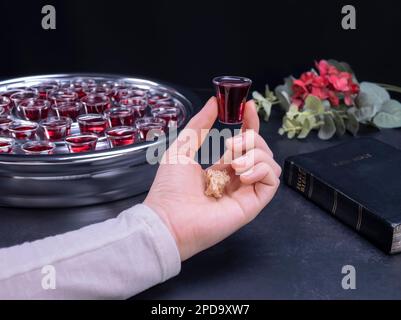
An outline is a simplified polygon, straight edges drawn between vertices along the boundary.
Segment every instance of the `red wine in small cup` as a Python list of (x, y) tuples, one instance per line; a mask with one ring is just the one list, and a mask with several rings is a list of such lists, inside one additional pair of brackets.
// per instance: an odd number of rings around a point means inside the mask
[(52, 154), (55, 148), (55, 145), (51, 143), (47, 142), (29, 142), (22, 145), (21, 149), (27, 154), (33, 155)]
[(106, 113), (109, 123), (110, 127), (125, 126), (132, 126), (134, 123), (134, 117), (135, 117), (133, 108), (128, 107), (116, 107), (118, 108), (113, 108)]
[(92, 151), (96, 149), (97, 141), (98, 141), (98, 137), (94, 135), (74, 135), (76, 136), (71, 136), (66, 138), (65, 140), (68, 147), (71, 153), (78, 153)]
[(75, 121), (80, 114), (82, 109), (83, 109), (83, 105), (81, 102), (77, 101), (70, 101), (68, 102), (60, 103), (56, 105), (53, 105), (52, 108), (58, 117), (68, 117)]
[(1, 153), (5, 154), (5, 153), (7, 154), (12, 152), (14, 144), (14, 140), (10, 138), (0, 137), (0, 155)]
[(11, 117), (6, 115), (2, 115), (1, 117), (0, 115), (0, 134), (4, 136), (8, 136), (9, 134), (9, 127), (13, 121)]
[(135, 128), (131, 127), (116, 127), (110, 129), (106, 131), (106, 134), (110, 143), (113, 147), (123, 146), (132, 144), (136, 142), (137, 131)]
[(37, 129), (38, 129), (38, 125), (35, 123), (13, 123), (9, 126), (9, 130), (12, 136), (17, 140), (32, 140), (35, 138)]
[(243, 122), (243, 118), (246, 101), (252, 81), (249, 79), (241, 77), (227, 76), (223, 76), (212, 79), (215, 86), (218, 105), (218, 118), (221, 123), (226, 124), (240, 124)]
[(70, 118), (64, 117), (51, 117), (41, 122), (40, 124), (44, 133), (45, 138), (50, 141), (59, 141), (64, 140), (66, 136), (70, 134), (72, 122)]
[(142, 140), (153, 140), (155, 137), (160, 136), (165, 134), (165, 129), (167, 125), (166, 121), (162, 119), (158, 118), (150, 117), (147, 117), (139, 119), (136, 122), (136, 126), (138, 129)]
[(78, 117), (78, 123), (82, 134), (95, 134), (99, 136), (103, 136), (105, 132), (108, 127), (107, 121), (102, 115), (92, 114), (88, 114), (86, 115), (82, 115)]

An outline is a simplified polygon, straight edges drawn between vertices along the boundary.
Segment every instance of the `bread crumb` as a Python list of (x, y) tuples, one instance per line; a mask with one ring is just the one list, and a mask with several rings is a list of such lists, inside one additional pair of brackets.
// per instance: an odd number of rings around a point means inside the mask
[(209, 169), (205, 173), (206, 182), (206, 186), (205, 195), (207, 196), (211, 196), (216, 198), (220, 198), (223, 196), (226, 185), (230, 182), (230, 177), (225, 169), (222, 171)]

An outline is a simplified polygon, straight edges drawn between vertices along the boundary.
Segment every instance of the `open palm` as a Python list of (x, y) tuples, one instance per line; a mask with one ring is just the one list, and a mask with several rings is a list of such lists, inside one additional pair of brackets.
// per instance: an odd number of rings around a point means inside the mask
[[(166, 151), (154, 182), (144, 203), (154, 210), (166, 224), (175, 238), (182, 261), (222, 240), (255, 218), (260, 211), (270, 202), (278, 188), (281, 169), (273, 159), (273, 155), (263, 138), (258, 135), (259, 125), (259, 119), (252, 101), (248, 102), (245, 108), (244, 122), (242, 134), (226, 140), (227, 152), (232, 154), (245, 155), (235, 158), (231, 163), (220, 161), (210, 167), (214, 169), (227, 170), (231, 178), (224, 195), (220, 200), (205, 195), (204, 169), (194, 160), (196, 152), (200, 147), (206, 137), (204, 129), (210, 129), (217, 118), (217, 103), (215, 98), (211, 98), (204, 107), (189, 123), (171, 147)], [(196, 141), (191, 144), (183, 143), (186, 129), (196, 133)]]

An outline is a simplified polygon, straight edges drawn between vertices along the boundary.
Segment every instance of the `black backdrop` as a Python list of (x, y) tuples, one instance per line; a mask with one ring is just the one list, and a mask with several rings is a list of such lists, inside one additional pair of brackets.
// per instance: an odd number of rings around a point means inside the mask
[[(401, 38), (401, 13), (399, 1), (340, 1), (330, 0), (313, 1), (277, 0), (185, 1), (163, 0), (158, 1), (88, 0), (41, 1), (27, 0), (2, 0), (0, 4), (1, 49), (0, 54), (0, 77), (5, 78), (26, 75), (67, 72), (103, 72), (146, 76), (196, 88), (209, 88), (211, 77), (221, 74), (234, 74), (247, 76), (255, 80), (255, 87), (262, 88), (265, 82), (275, 85), (290, 73), (296, 74), (310, 67), (316, 58), (333, 58), (348, 61), (357, 73), (360, 79), (397, 84), (401, 84)], [(341, 7), (347, 4), (354, 4), (357, 10), (357, 31), (344, 31), (341, 27)], [(41, 7), (46, 4), (53, 4), (57, 10), (57, 31), (46, 31), (41, 28)]]

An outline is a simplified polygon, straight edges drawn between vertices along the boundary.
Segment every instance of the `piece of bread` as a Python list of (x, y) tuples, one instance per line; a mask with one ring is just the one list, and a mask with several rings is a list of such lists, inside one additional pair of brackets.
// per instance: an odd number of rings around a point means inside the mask
[(209, 169), (205, 172), (206, 186), (205, 195), (207, 196), (211, 196), (216, 198), (220, 198), (223, 196), (226, 185), (230, 182), (230, 176), (228, 175), (226, 170), (221, 171)]

